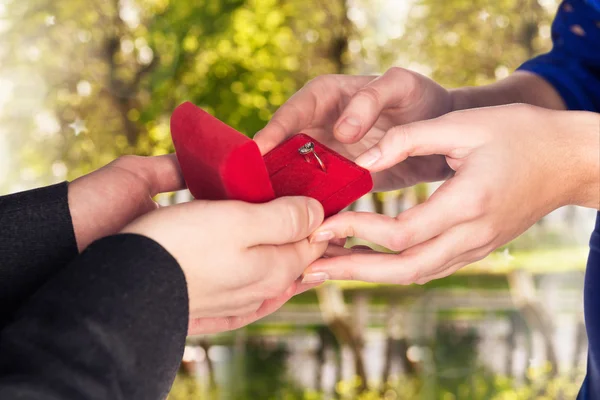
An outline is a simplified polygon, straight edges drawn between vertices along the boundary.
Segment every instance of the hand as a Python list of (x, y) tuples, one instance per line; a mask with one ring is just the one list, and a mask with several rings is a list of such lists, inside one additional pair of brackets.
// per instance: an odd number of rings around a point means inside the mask
[[(368, 76), (326, 75), (314, 79), (287, 101), (276, 113), (264, 129), (256, 135), (255, 139), (263, 154), (269, 151), (288, 137), (299, 132), (306, 133), (350, 159), (354, 159), (381, 140), (387, 130), (395, 126), (420, 120), (434, 118), (453, 110), (451, 93), (426, 77), (404, 69), (392, 68), (380, 77)], [(446, 179), (451, 171), (442, 156), (410, 157), (401, 164), (390, 166), (374, 175), (374, 191), (391, 190), (411, 186), (420, 182)]]
[(124, 156), (98, 170), (75, 180), (69, 184), (68, 198), (77, 244), (80, 252), (92, 242), (99, 238), (119, 232), (123, 227), (140, 216), (159, 207), (152, 198), (159, 193), (180, 190), (185, 188), (185, 183), (181, 174), (177, 160), (174, 154), (152, 157)]
[(314, 282), (313, 277), (405, 284), (423, 283), (450, 275), (463, 266), (481, 259), (519, 235), (545, 215), (558, 207), (569, 204), (599, 208), (599, 161), (598, 157), (600, 116), (591, 112), (555, 111), (520, 104), (456, 112), (433, 120), (396, 127), (388, 131), (379, 143), (358, 158), (357, 163), (368, 166), (374, 172), (384, 170), (410, 157), (437, 154), (444, 155), (449, 165), (456, 173), (425, 202), (402, 213), (395, 218), (369, 213), (342, 213), (327, 220), (314, 235), (314, 242), (322, 238), (355, 236), (401, 253), (381, 254), (363, 249), (352, 250), (332, 246), (328, 254), (338, 256), (319, 260), (307, 270), (306, 280)]
[(144, 216), (127, 226), (122, 232), (137, 233), (148, 237), (159, 243), (177, 259), (186, 277), (190, 307), (190, 334), (209, 333), (239, 328), (275, 311), (295, 294), (311, 286), (296, 284), (306, 267), (323, 255), (327, 245), (323, 243), (312, 244), (306, 239), (323, 221), (323, 208), (317, 200), (302, 197), (278, 198), (267, 204), (251, 204), (235, 201), (198, 201), (162, 208)]

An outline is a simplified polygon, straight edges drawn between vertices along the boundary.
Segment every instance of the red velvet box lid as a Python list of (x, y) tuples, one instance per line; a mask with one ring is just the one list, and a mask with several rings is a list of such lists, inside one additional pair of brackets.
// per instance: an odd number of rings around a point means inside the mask
[[(171, 120), (171, 131), (176, 153), (189, 189), (195, 198), (213, 200), (232, 199), (258, 203), (271, 200), (276, 197), (301, 195), (315, 198), (323, 204), (326, 217), (335, 214), (371, 190), (373, 183), (369, 172), (304, 134), (295, 135), (262, 157), (257, 145), (253, 141), (189, 102), (181, 105), (174, 111)], [(326, 166), (324, 172), (313, 155), (302, 156), (297, 150), (308, 142), (313, 142), (315, 151)]]

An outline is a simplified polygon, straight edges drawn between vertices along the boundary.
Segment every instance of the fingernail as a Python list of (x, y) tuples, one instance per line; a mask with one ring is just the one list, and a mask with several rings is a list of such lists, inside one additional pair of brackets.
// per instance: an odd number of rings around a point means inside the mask
[(323, 207), (319, 201), (311, 198), (309, 198), (308, 201), (309, 226), (310, 227), (315, 229), (321, 224), (322, 220), (321, 214), (322, 216), (323, 212), (321, 211)]
[(378, 146), (374, 146), (369, 150), (358, 157), (355, 161), (356, 164), (364, 168), (367, 168), (375, 164), (381, 157), (381, 152)]
[(310, 237), (309, 242), (312, 243), (316, 243), (325, 242), (335, 238), (335, 234), (331, 231), (325, 230), (326, 231), (321, 231), (313, 233)]
[(313, 272), (315, 273), (311, 273), (305, 274), (302, 280), (302, 283), (308, 284), (313, 283), (325, 282), (326, 281), (330, 278), (328, 274), (324, 272)]
[(357, 119), (353, 117), (348, 117), (338, 126), (337, 130), (340, 135), (350, 138), (355, 136), (360, 132), (361, 122)]

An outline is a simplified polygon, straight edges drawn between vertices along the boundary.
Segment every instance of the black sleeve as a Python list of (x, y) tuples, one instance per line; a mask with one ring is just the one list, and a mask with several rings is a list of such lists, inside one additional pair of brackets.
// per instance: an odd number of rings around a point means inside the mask
[(6, 324), (15, 310), (50, 277), (77, 255), (77, 247), (68, 204), (68, 186), (66, 182), (60, 184), (6, 196), (0, 197), (0, 330)]
[(95, 242), (41, 287), (17, 312), (13, 322), (0, 332), (0, 399), (48, 400), (93, 399), (133, 399), (148, 400), (165, 398), (173, 382), (182, 357), (188, 325), (188, 299), (185, 277), (176, 260), (156, 242), (142, 236), (128, 234), (108, 237)]

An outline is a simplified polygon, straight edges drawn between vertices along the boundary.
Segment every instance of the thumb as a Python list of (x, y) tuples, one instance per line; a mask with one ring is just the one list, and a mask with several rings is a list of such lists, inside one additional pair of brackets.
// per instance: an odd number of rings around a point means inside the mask
[(465, 158), (475, 146), (477, 139), (468, 125), (450, 122), (448, 118), (440, 117), (440, 118), (392, 127), (377, 144), (356, 159), (355, 163), (374, 172), (381, 171), (395, 165), (409, 157), (433, 155), (441, 155), (453, 158)]
[(262, 245), (267, 244), (278, 245), (297, 242), (306, 238), (320, 226), (324, 218), (324, 213), (322, 205), (316, 200), (308, 197), (282, 197), (267, 203), (253, 205), (253, 210), (251, 214), (252, 222), (243, 224), (251, 229), (251, 234), (248, 235), (251, 241), (251, 245)]

